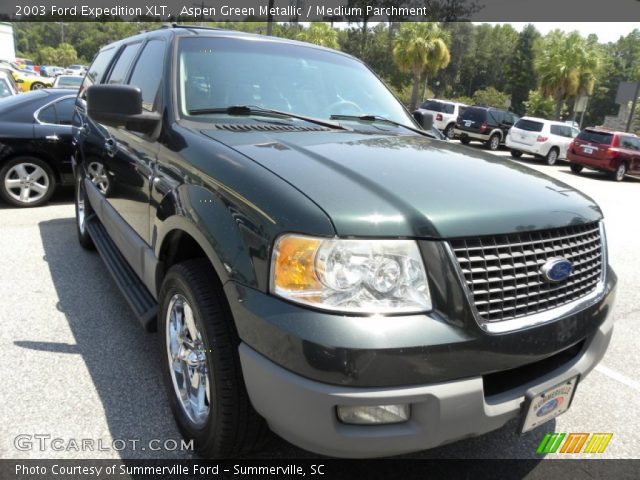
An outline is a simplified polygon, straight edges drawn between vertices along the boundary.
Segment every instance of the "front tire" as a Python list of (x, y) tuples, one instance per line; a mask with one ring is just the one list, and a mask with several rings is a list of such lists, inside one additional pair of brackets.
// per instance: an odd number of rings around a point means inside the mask
[(31, 91), (45, 88), (45, 86), (43, 83), (39, 82), (33, 82), (30, 88)]
[(212, 267), (206, 259), (196, 259), (177, 264), (170, 268), (162, 284), (159, 295), (160, 306), (159, 325), (163, 374), (172, 410), (179, 428), (185, 437), (193, 440), (197, 451), (205, 457), (231, 457), (254, 450), (264, 442), (268, 432), (265, 422), (252, 407), (244, 384), (238, 352), (239, 340), (233, 320), (223, 297), (222, 288)]
[(6, 162), (0, 169), (0, 196), (8, 203), (16, 207), (26, 208), (40, 206), (48, 202), (55, 190), (56, 182), (54, 172), (47, 163), (36, 157), (17, 157)]
[(513, 158), (518, 158), (522, 157), (523, 153), (523, 152), (517, 150), (513, 150), (513, 148), (510, 153)]
[(486, 145), (489, 150), (493, 151), (497, 151), (500, 145), (500, 138), (498, 134), (493, 134), (489, 139)]
[(546, 157), (546, 161), (547, 165), (552, 166), (556, 164), (558, 157), (559, 153), (557, 149), (555, 147), (550, 149)]

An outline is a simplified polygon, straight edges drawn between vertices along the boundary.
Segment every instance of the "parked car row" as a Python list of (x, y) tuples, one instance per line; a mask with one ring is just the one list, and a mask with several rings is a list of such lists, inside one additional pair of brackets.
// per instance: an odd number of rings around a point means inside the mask
[(627, 173), (640, 174), (640, 138), (631, 133), (617, 132), (593, 128), (586, 129), (581, 132), (576, 122), (570, 121), (562, 122), (527, 116), (521, 118), (512, 112), (491, 107), (471, 106), (447, 100), (429, 99), (415, 111), (422, 115), (427, 114), (433, 116), (433, 124), (449, 139), (458, 138), (462, 144), (468, 144), (472, 141), (481, 141), (491, 150), (497, 150), (502, 144), (508, 148), (513, 158), (519, 158), (526, 154), (545, 160), (548, 165), (554, 165), (559, 160), (570, 161), (573, 173), (580, 173), (584, 167), (610, 173), (613, 179), (621, 181)]

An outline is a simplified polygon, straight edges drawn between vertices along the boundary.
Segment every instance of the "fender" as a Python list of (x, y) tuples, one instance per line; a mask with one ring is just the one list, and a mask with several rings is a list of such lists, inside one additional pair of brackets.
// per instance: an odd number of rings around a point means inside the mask
[[(159, 260), (166, 240), (173, 233), (180, 230), (191, 236), (205, 253), (223, 284), (230, 280), (255, 288), (259, 286), (253, 259), (257, 257), (262, 261), (266, 261), (268, 256), (267, 250), (256, 246), (270, 244), (269, 236), (258, 218), (236, 204), (231, 204), (204, 187), (184, 184), (165, 196), (157, 209), (153, 223), (151, 235), (155, 255)], [(156, 284), (163, 272), (159, 270), (156, 274)]]

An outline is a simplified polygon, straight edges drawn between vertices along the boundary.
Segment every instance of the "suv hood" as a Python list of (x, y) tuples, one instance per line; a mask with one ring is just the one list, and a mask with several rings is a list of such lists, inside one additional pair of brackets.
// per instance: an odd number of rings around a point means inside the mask
[(328, 214), (339, 236), (400, 236), (430, 238), (448, 238), (544, 229), (591, 222), (602, 218), (601, 210), (591, 199), (572, 187), (508, 159), (503, 159), (465, 147), (416, 135), (394, 135), (380, 132), (375, 133), (327, 131), (305, 132), (232, 132), (206, 129), (202, 133), (223, 143), (249, 157), (288, 182), (307, 196)]

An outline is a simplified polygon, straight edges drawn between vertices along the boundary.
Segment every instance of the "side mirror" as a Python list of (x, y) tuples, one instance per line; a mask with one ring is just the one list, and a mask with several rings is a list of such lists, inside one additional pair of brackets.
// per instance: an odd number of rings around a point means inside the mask
[(431, 131), (433, 124), (433, 115), (429, 113), (423, 112), (416, 110), (413, 114), (414, 119), (418, 122), (422, 129), (427, 131)]
[(110, 85), (93, 85), (87, 88), (86, 97), (87, 113), (90, 118), (98, 123), (114, 127), (124, 127), (130, 130), (148, 134), (152, 133), (160, 122), (161, 116), (157, 113), (142, 111), (142, 94), (138, 87), (127, 85)]

